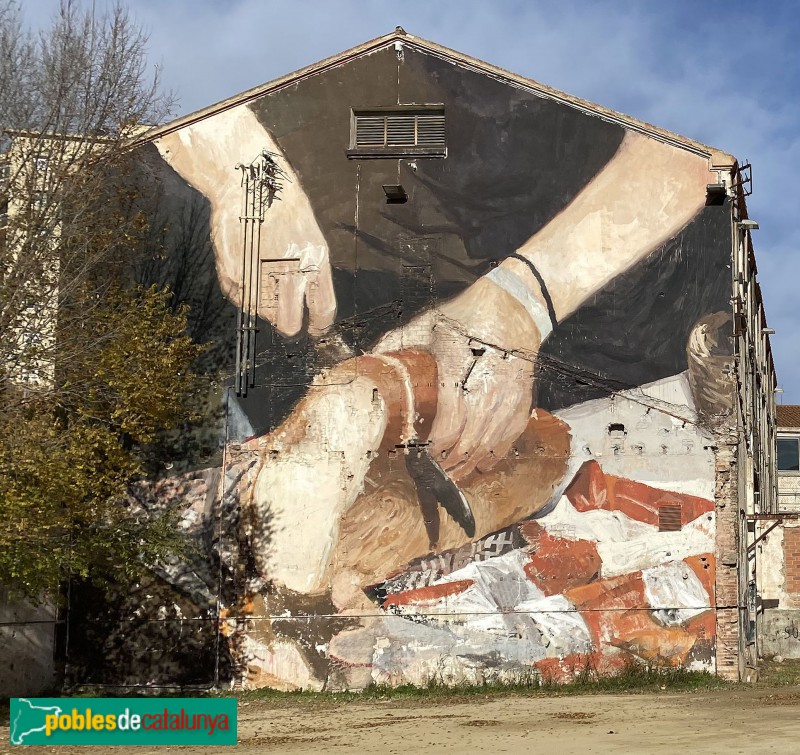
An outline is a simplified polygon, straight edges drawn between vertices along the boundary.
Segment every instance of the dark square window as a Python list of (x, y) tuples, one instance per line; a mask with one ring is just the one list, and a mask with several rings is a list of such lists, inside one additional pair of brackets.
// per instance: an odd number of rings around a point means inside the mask
[(777, 442), (778, 460), (778, 471), (800, 471), (800, 439), (796, 438), (778, 438)]

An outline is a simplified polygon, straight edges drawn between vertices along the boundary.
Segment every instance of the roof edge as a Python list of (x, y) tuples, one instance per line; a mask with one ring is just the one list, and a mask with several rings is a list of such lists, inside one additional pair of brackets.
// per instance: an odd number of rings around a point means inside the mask
[(309, 76), (317, 74), (355, 58), (382, 48), (398, 40), (405, 40), (405, 35), (395, 31), (390, 34), (376, 38), (270, 81), (244, 91), (231, 97), (176, 119), (166, 124), (154, 128), (141, 135), (138, 141), (145, 142), (161, 137), (181, 128), (221, 112), (256, 99), (263, 95), (290, 85)]
[(579, 110), (589, 115), (607, 120), (675, 146), (709, 158), (711, 170), (732, 170), (737, 160), (730, 154), (724, 151), (584, 99), (566, 93), (426, 39), (408, 34), (398, 26), (393, 32), (376, 38), (246, 91), (147, 131), (136, 139), (134, 143), (146, 143), (217, 113), (248, 102), (270, 92), (278, 90), (309, 76), (317, 74), (355, 58), (383, 48), (398, 41), (451, 62), (499, 79), (513, 85)]
[(411, 35), (400, 37), (413, 45), (431, 51), (448, 60), (496, 77), (545, 97), (573, 107), (593, 116), (600, 117), (704, 156), (708, 156), (715, 168), (732, 168), (737, 161), (732, 155), (724, 151), (592, 102), (566, 93), (534, 80), (514, 73), (495, 65), (459, 52), (425, 39)]

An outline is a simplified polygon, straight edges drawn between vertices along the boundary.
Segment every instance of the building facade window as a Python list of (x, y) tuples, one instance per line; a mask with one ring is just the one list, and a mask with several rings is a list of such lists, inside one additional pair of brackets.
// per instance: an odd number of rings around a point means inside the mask
[(349, 158), (412, 157), (446, 157), (446, 140), (444, 107), (440, 105), (413, 106), (399, 105), (387, 108), (355, 109), (351, 110), (351, 127), (350, 144), (347, 153)]
[(778, 464), (778, 472), (800, 472), (800, 437), (779, 437), (777, 440)]

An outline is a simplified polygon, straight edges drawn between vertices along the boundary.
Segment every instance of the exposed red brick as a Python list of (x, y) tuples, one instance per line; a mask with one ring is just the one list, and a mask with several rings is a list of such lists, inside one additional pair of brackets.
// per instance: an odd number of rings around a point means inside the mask
[(685, 525), (703, 514), (714, 510), (714, 502), (698, 497), (665, 491), (634, 481), (612, 475), (605, 474), (596, 460), (590, 460), (584, 464), (565, 492), (572, 505), (579, 511), (583, 512), (595, 509), (603, 509), (611, 511), (619, 511), (636, 520), (656, 526), (659, 524), (659, 507), (663, 504), (679, 505), (681, 509), (681, 524)]
[(794, 527), (785, 527), (783, 534), (784, 563), (786, 592), (796, 595), (800, 593), (800, 528)]

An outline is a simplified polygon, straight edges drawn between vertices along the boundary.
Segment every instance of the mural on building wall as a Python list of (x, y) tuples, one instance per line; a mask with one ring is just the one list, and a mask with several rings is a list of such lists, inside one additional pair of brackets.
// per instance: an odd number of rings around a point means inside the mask
[[(730, 216), (725, 207), (706, 205), (706, 185), (716, 181), (706, 158), (409, 47), (400, 60), (392, 47), (372, 53), (167, 133), (148, 153), (170, 190), (207, 203), (219, 287), (233, 310), (252, 300), (259, 326), (254, 369), (245, 397), (226, 391), (225, 455), (221, 468), (184, 473), (160, 496), (183, 501), (186, 530), (195, 530), (210, 557), (205, 564), (160, 566), (159, 579), (183, 597), (160, 609), (167, 625), (190, 634), (190, 614), (206, 618), (206, 648), (223, 646), (228, 670), (243, 685), (316, 688), (499, 677), (530, 671), (561, 678), (587, 666), (611, 672), (635, 658), (714, 669), (714, 424), (729, 411)], [(349, 159), (351, 109), (390, 107), (398, 102), (444, 104), (447, 158)], [(242, 171), (265, 153), (280, 169), (282, 186), (265, 208), (257, 258), (243, 246)], [(409, 199), (388, 204), (382, 186), (401, 184)], [(216, 633), (216, 599), (222, 603), (221, 644)]]

